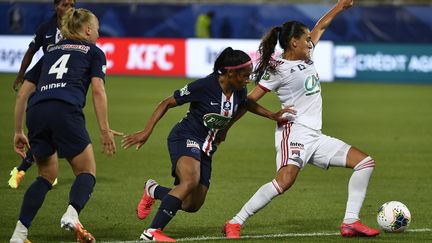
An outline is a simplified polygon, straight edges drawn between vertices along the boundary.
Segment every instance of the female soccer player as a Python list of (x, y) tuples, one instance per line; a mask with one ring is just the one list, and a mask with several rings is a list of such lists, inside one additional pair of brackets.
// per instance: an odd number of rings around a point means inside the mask
[[(322, 113), (322, 106), (321, 89), (317, 72), (311, 59), (311, 54), (323, 33), (333, 20), (339, 13), (353, 5), (353, 0), (339, 0), (337, 4), (319, 20), (311, 32), (305, 25), (296, 21), (285, 22), (281, 27), (274, 27), (266, 34), (261, 43), (259, 51), (261, 55), (256, 71), (258, 85), (248, 96), (248, 100), (257, 101), (270, 91), (275, 91), (283, 107), (292, 104), (298, 112), (292, 121), (284, 124), (279, 124), (275, 133), (275, 139), (277, 154), (276, 159), (277, 173), (275, 179), (263, 185), (231, 220), (227, 221), (223, 230), (228, 238), (240, 238), (240, 228), (248, 218), (267, 205), (272, 199), (288, 190), (294, 183), (300, 170), (309, 163), (324, 169), (331, 167), (345, 167), (354, 169), (348, 185), (348, 200), (344, 219), (340, 229), (342, 236), (378, 236), (379, 231), (362, 224), (359, 219), (359, 214), (366, 192), (369, 180), (374, 168), (374, 161), (371, 157), (354, 147), (340, 140), (321, 133)], [(272, 58), (278, 40), (283, 52), (280, 57)]]
[[(13, 85), (14, 90), (17, 90), (24, 80), (24, 74), (30, 64), (35, 53), (42, 47), (43, 52), (45, 53), (48, 46), (57, 43), (62, 37), (60, 29), (61, 27), (61, 20), (65, 12), (75, 6), (76, 0), (54, 0), (54, 5), (55, 13), (50, 20), (40, 25), (37, 30), (32, 41), (29, 45), (29, 47), (24, 56), (18, 73)], [(14, 167), (10, 173), (11, 178), (7, 181), (9, 186), (14, 189), (18, 188), (20, 183), (24, 177), (26, 172), (31, 166), (34, 160), (31, 150), (29, 150), (18, 167)], [(53, 184), (54, 186), (57, 182), (57, 178)]]
[(162, 231), (179, 209), (189, 212), (197, 212), (203, 204), (210, 185), (212, 158), (217, 146), (216, 142), (219, 131), (227, 125), (232, 117), (241, 106), (254, 113), (280, 122), (285, 120), (281, 115), (286, 112), (293, 112), (290, 108), (284, 109), (276, 113), (272, 113), (254, 102), (246, 99), (247, 92), (246, 88), (252, 69), (252, 65), (250, 57), (242, 51), (227, 47), (219, 56), (215, 62), (213, 73), (206, 77), (195, 81), (174, 92), (173, 96), (168, 97), (158, 105), (143, 130), (125, 137), (122, 142), (122, 146), (126, 149), (136, 144), (137, 150), (147, 141), (157, 123), (169, 109), (190, 102), (189, 112), (172, 130), (168, 137), (168, 147), (172, 164), (172, 175), (175, 179), (173, 189), (161, 186), (151, 179), (146, 182), (144, 194), (138, 206), (138, 217), (143, 220), (149, 214), (155, 199), (163, 201), (149, 228), (141, 234), (140, 239), (146, 241), (176, 241), (165, 235)]
[[(30, 144), (39, 170), (39, 176), (27, 190), (24, 197), (18, 221), (10, 242), (23, 242), (27, 240), (28, 230), (38, 210), (42, 206), (45, 196), (51, 188), (52, 184), (58, 173), (58, 158), (66, 158), (70, 164), (76, 177), (70, 191), (69, 205), (61, 220), (61, 227), (68, 230), (75, 230), (78, 242), (91, 242), (95, 241), (94, 237), (84, 229), (78, 217), (91, 195), (95, 184), (96, 166), (92, 145), (85, 124), (84, 115), (82, 110), (85, 104), (87, 91), (91, 83), (94, 107), (101, 134), (103, 150), (108, 156), (115, 153), (116, 149), (113, 135), (118, 133), (110, 130), (107, 113), (107, 98), (105, 93), (104, 84), (106, 59), (104, 54), (95, 44), (98, 37), (99, 24), (96, 16), (86, 9), (70, 9), (62, 19), (62, 33), (65, 39), (56, 44), (47, 48), (47, 52), (31, 71), (27, 74), (26, 79), (18, 93), (15, 108), (15, 130), (14, 143), (15, 151), (23, 156), (25, 152), (25, 147)], [(29, 142), (24, 134), (22, 125), (26, 103), (28, 107), (26, 114), (26, 123), (28, 130)]]

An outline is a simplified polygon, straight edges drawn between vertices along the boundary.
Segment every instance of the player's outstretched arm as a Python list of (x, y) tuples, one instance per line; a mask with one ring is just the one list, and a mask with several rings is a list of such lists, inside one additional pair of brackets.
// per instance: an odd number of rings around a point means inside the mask
[(92, 89), (92, 95), (94, 108), (96, 116), (100, 130), (102, 147), (102, 152), (110, 156), (116, 153), (116, 147), (114, 137), (114, 135), (119, 135), (122, 133), (110, 129), (108, 119), (108, 109), (107, 98), (104, 86), (104, 83), (102, 79), (98, 77), (94, 77), (91, 79)]
[(24, 158), (26, 156), (25, 151), (29, 146), (28, 138), (24, 135), (24, 130), (23, 126), (24, 120), (24, 114), (27, 106), (27, 102), (30, 94), (34, 92), (36, 88), (35, 84), (27, 81), (24, 81), (16, 96), (16, 100), (14, 116), (15, 120), (14, 147), (15, 152)]
[(312, 42), (316, 45), (319, 41), (322, 35), (333, 20), (337, 15), (346, 9), (347, 9), (353, 6), (353, 0), (338, 0), (337, 4), (320, 18), (311, 32), (311, 38)]
[(173, 96), (170, 96), (159, 103), (159, 104), (153, 112), (144, 129), (129, 135), (125, 136), (122, 141), (122, 146), (125, 150), (134, 145), (136, 145), (137, 150), (143, 146), (150, 136), (155, 126), (159, 120), (163, 117), (167, 110), (173, 107), (177, 106), (177, 102)]

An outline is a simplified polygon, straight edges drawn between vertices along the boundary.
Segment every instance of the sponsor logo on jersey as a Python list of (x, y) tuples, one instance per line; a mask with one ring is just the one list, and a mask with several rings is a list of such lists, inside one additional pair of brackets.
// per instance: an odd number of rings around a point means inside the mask
[(304, 84), (305, 86), (306, 94), (304, 95), (309, 96), (320, 92), (320, 83), (319, 79), (318, 74), (316, 74), (307, 77)]
[(298, 149), (303, 150), (304, 148), (304, 144), (296, 142), (290, 142), (290, 149)]
[(46, 35), (45, 38), (47, 39), (52, 37), (54, 35)]
[(262, 77), (263, 80), (269, 80), (270, 76), (271, 75), (267, 72), (266, 71)]
[(214, 113), (208, 113), (203, 116), (203, 121), (204, 125), (210, 129), (224, 129), (231, 119), (231, 117), (222, 116), (222, 115)]
[(195, 141), (188, 139), (187, 139), (186, 143), (186, 147), (196, 148), (200, 149), (200, 148), (199, 144)]
[(90, 46), (85, 45), (71, 44), (64, 44), (62, 45), (53, 45), (48, 47), (47, 50), (49, 52), (60, 49), (63, 50), (73, 51), (77, 51), (81, 52), (85, 54), (90, 50)]
[(183, 96), (191, 94), (190, 93), (188, 90), (188, 85), (186, 85), (178, 91), (180, 91), (180, 96)]
[(212, 102), (211, 100), (210, 105), (218, 105), (220, 104), (216, 102)]

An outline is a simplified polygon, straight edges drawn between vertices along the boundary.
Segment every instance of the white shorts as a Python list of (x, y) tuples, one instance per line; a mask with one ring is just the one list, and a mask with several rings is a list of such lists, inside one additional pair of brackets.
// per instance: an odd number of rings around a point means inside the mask
[[(289, 164), (293, 164), (302, 169), (308, 162), (316, 166), (324, 169), (328, 169), (331, 158), (339, 151), (343, 149), (347, 153), (350, 147), (351, 146), (338, 139), (322, 134), (320, 130), (314, 130), (300, 124), (292, 123), (287, 123), (277, 127), (275, 132), (276, 162), (277, 170)], [(337, 166), (344, 166), (346, 162), (346, 155), (340, 163), (339, 161)]]

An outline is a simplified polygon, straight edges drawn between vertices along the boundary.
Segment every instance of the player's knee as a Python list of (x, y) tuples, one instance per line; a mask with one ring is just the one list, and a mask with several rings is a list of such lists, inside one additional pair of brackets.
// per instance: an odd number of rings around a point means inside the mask
[(192, 205), (187, 205), (183, 210), (186, 212), (193, 213), (197, 212), (201, 208), (202, 204), (190, 204)]
[(197, 177), (189, 178), (180, 180), (180, 182), (179, 186), (183, 188), (185, 190), (189, 192), (190, 192), (196, 188), (199, 184), (199, 176)]
[(199, 211), (199, 210), (202, 206), (204, 204), (204, 200), (198, 199), (191, 199), (191, 198), (184, 201), (183, 202), (182, 206), (182, 210), (186, 212), (193, 213)]
[(356, 171), (357, 171), (368, 168), (373, 170), (375, 165), (375, 161), (374, 160), (371, 156), (367, 156), (367, 157), (358, 162), (357, 165), (355, 165), (353, 169)]

